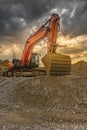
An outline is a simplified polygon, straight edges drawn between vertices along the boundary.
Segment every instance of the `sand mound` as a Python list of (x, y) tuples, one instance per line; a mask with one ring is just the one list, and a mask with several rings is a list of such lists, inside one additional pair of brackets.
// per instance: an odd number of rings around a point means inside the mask
[(5, 66), (7, 66), (7, 63), (10, 61), (6, 60), (2, 60), (4, 61), (0, 60), (0, 65)]
[(8, 60), (3, 60), (5, 61), (0, 60), (0, 75), (2, 75), (3, 71), (4, 71), (8, 68), (7, 67)]
[(78, 74), (87, 74), (87, 62), (83, 61), (80, 61), (72, 65), (72, 72)]
[(25, 81), (21, 81), (21, 83), (15, 84), (14, 88), (10, 89), (9, 91), (4, 98), (6, 98), (6, 101), (7, 99), (9, 103), (13, 103), (17, 105), (26, 106), (37, 107), (35, 108), (43, 109), (47, 111), (50, 110), (54, 112), (58, 111), (59, 112), (65, 111), (73, 113), (74, 112), (82, 112), (83, 109), (83, 112), (87, 112), (87, 109), (85, 109), (87, 101), (87, 95), (86, 97), (87, 87), (86, 89), (87, 83), (87, 77), (83, 78), (79, 77), (67, 76), (55, 77), (45, 76), (47, 77), (28, 79), (23, 80)]
[(82, 75), (82, 72), (79, 76), (77, 72), (75, 72), (74, 76), (73, 74), (69, 76), (62, 76), (58, 77), (54, 76), (46, 76), (33, 78), (25, 77), (18, 78), (16, 77), (10, 78), (6, 78), (2, 77), (0, 80), (0, 120), (1, 128), (2, 130), (2, 126), (7, 124), (7, 129), (8, 127), (10, 122), (10, 126), (17, 124), (16, 127), (24, 125), (23, 126), (28, 124), (29, 128), (35, 126), (35, 130), (42, 129), (51, 130), (52, 127), (54, 129), (52, 130), (57, 130), (58, 128), (65, 129), (71, 129), (71, 127), (80, 129), (81, 127), (80, 126), (82, 125), (84, 129), (87, 128), (87, 75)]
[[(7, 124), (7, 128), (9, 127), (8, 122), (10, 123), (10, 127), (14, 125), (15, 126), (24, 126), (28, 124), (29, 128), (34, 128), (37, 130), (39, 129), (44, 130), (44, 129), (49, 130), (54, 129), (52, 130), (64, 129), (71, 130), (71, 126), (74, 130), (76, 128), (80, 129), (83, 125), (84, 130), (87, 128), (87, 76), (82, 77), (78, 75), (73, 76), (71, 75), (72, 76), (67, 76), (55, 77), (49, 76), (33, 78), (11, 78), (3, 79), (3, 81), (0, 87), (0, 114), (1, 112), (0, 119), (0, 124), (5, 125)], [(3, 88), (3, 84), (4, 82), (4, 86)]]

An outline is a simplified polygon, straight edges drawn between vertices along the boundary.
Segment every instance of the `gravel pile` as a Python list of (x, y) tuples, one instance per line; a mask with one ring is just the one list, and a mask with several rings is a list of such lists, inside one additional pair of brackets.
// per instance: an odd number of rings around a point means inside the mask
[[(20, 130), (28, 130), (26, 129), (35, 130), (64, 130), (86, 130), (87, 128), (87, 76), (84, 72), (84, 74), (73, 71), (73, 73), (69, 76), (62, 76), (58, 77), (54, 76), (53, 77), (49, 76), (38, 77), (34, 78), (23, 77), (19, 78), (13, 77), (15, 78), (5, 78), (1, 77), (0, 82), (0, 128), (3, 129), (8, 129), (12, 130), (15, 129)], [(73, 70), (77, 70), (74, 65)], [(78, 64), (76, 64), (77, 69), (78, 68)]]

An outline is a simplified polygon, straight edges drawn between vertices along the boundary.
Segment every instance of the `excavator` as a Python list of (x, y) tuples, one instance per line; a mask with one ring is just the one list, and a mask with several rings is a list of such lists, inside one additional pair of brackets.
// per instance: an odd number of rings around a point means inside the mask
[[(21, 59), (22, 60), (17, 59), (13, 59), (11, 63), (10, 61), (8, 64), (8, 70), (3, 73), (3, 76), (7, 76), (10, 77), (14, 76), (14, 73), (21, 72), (31, 72), (32, 76), (33, 76), (32, 72), (33, 74), (36, 70), (39, 74), (39, 72), (43, 72), (46, 75), (52, 75), (57, 76), (64, 75), (68, 75), (70, 74), (71, 66), (71, 58), (69, 56), (56, 53), (57, 46), (57, 34), (59, 30), (60, 26), (60, 19), (58, 15), (56, 14), (52, 14), (51, 18), (43, 25), (32, 35), (27, 39), (23, 52)], [(42, 40), (44, 39), (47, 38), (47, 54), (42, 58), (42, 62), (44, 66), (44, 69), (40, 69), (39, 66), (39, 54), (33, 52), (34, 48), (35, 45)]]

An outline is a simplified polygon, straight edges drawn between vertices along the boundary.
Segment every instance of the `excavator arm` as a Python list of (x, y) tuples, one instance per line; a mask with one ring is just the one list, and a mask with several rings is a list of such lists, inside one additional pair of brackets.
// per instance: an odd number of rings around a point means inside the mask
[(48, 52), (52, 52), (55, 53), (57, 44), (56, 45), (57, 41), (57, 34), (59, 30), (60, 26), (59, 21), (60, 19), (58, 15), (57, 14), (53, 14), (50, 20), (49, 24), (49, 28), (50, 32), (49, 31), (47, 38), (48, 36), (48, 44), (47, 42), (48, 48)]
[[(48, 52), (53, 52), (55, 51), (56, 43), (57, 34), (58, 30), (59, 22), (59, 16), (55, 14), (53, 14), (51, 18), (37, 31), (34, 35), (30, 36), (26, 42), (22, 56), (21, 60), (22, 64), (22, 66), (27, 65), (29, 65), (30, 62), (32, 57), (33, 48), (37, 43), (45, 38), (48, 38), (48, 44), (47, 42), (48, 48)], [(49, 24), (48, 25), (48, 26), (45, 25)]]

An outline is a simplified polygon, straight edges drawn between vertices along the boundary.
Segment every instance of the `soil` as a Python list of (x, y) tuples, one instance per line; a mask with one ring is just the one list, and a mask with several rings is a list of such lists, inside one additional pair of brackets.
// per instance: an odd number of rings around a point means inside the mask
[(80, 61), (72, 66), (72, 70), (71, 75), (67, 76), (59, 76), (61, 77), (53, 76), (43, 76), (31, 78), (27, 77), (14, 77), (12, 78), (0, 77), (0, 130), (87, 130), (87, 63), (83, 61)]

